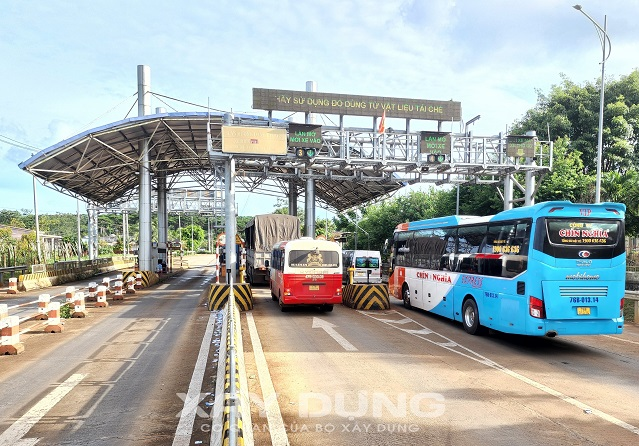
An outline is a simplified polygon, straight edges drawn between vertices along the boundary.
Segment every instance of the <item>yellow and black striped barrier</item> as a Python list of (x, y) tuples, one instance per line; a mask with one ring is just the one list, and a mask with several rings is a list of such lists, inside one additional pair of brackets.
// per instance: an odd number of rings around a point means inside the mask
[(134, 281), (137, 277), (137, 273), (141, 275), (141, 284), (142, 288), (146, 288), (157, 283), (159, 279), (156, 273), (151, 271), (138, 271), (126, 270), (122, 272), (123, 277), (122, 279), (123, 283), (127, 282), (128, 277), (133, 277)]
[[(230, 372), (230, 359), (227, 355), (225, 374), (224, 389), (223, 430), (223, 445), (228, 445), (231, 426), (230, 425), (231, 393), (231, 386), (234, 385), (239, 394), (240, 384), (239, 369), (236, 364), (234, 379), (231, 379)], [(236, 424), (238, 444), (244, 444), (244, 438), (241, 402), (237, 404), (237, 426)]]
[(342, 304), (353, 309), (370, 310), (385, 310), (390, 308), (388, 287), (384, 284), (349, 284), (343, 286), (342, 295)]
[[(218, 310), (223, 308), (229, 298), (230, 292), (230, 285), (226, 284), (212, 284), (209, 286), (208, 297), (208, 310)], [(235, 301), (240, 311), (247, 311), (253, 309), (252, 292), (249, 284), (245, 283), (233, 284), (233, 288)]]

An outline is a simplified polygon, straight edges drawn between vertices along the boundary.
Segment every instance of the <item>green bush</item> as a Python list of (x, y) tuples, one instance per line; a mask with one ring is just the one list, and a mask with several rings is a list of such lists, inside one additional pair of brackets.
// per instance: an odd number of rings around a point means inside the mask
[(71, 318), (74, 308), (74, 304), (68, 303), (60, 306), (60, 317), (66, 319)]

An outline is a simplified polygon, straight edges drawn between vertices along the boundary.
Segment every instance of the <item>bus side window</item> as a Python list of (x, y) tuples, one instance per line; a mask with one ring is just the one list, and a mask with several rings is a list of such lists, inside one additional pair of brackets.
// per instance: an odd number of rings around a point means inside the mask
[(457, 233), (456, 229), (449, 229), (444, 233), (442, 235), (442, 239), (444, 242), (444, 250), (443, 254), (440, 259), (439, 270), (445, 270), (452, 271), (455, 269), (454, 260), (456, 248), (457, 237)]
[(395, 246), (395, 250), (396, 258), (395, 256), (396, 265), (401, 266), (406, 266), (410, 265), (410, 253), (409, 242), (412, 238), (413, 232), (400, 232), (396, 234)]

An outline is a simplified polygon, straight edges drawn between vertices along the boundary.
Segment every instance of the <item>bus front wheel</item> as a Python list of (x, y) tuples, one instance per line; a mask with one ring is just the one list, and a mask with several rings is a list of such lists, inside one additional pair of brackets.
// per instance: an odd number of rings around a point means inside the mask
[(480, 327), (478, 309), (476, 303), (473, 299), (469, 299), (464, 302), (462, 310), (462, 321), (464, 329), (466, 332), (472, 335), (480, 334)]
[(410, 302), (410, 291), (408, 287), (409, 286), (404, 286), (402, 294), (404, 307), (407, 309), (411, 309), (412, 307), (411, 303)]

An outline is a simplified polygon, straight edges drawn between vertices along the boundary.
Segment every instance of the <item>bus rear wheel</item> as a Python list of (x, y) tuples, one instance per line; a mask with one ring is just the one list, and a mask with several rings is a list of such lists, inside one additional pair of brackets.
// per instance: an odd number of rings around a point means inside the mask
[(473, 299), (469, 299), (464, 302), (462, 310), (462, 321), (464, 329), (466, 332), (472, 335), (478, 335), (481, 331), (481, 327), (479, 322), (479, 318), (478, 309), (476, 303)]
[(333, 311), (333, 305), (331, 304), (324, 304), (320, 306), (321, 311), (329, 312)]
[(407, 285), (403, 289), (402, 295), (404, 307), (407, 309), (411, 309), (413, 307), (412, 306), (410, 302), (410, 291)]

